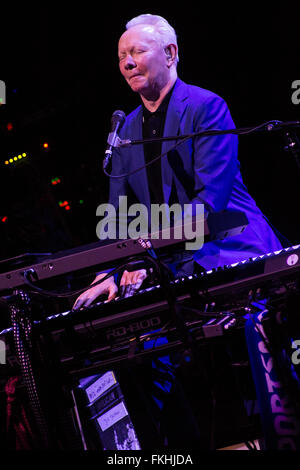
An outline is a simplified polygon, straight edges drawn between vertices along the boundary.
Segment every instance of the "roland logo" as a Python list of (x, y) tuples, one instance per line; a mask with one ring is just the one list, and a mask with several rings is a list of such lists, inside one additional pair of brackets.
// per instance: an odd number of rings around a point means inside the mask
[(115, 328), (109, 328), (106, 333), (107, 339), (117, 339), (126, 336), (126, 335), (158, 327), (161, 323), (161, 320), (159, 316), (149, 318), (127, 324), (122, 325)]

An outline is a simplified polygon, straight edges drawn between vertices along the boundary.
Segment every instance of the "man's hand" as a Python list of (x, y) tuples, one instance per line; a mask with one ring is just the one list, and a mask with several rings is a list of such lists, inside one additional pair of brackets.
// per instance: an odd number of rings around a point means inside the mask
[(130, 272), (129, 273), (126, 269), (123, 273), (120, 283), (120, 296), (123, 297), (128, 297), (138, 290), (141, 286), (144, 280), (147, 276), (147, 273), (145, 269), (140, 269), (142, 270), (138, 270)]
[[(118, 292), (118, 288), (114, 281), (114, 277), (112, 276), (107, 279), (98, 285), (90, 288), (86, 291), (81, 294), (76, 300), (73, 306), (73, 310), (77, 310), (82, 307), (87, 307), (98, 297), (103, 294), (108, 294), (108, 301), (112, 300), (116, 297)], [(95, 279), (92, 284), (92, 285), (103, 278), (108, 274), (106, 273), (102, 273), (97, 275)]]
[[(107, 279), (98, 285), (90, 288), (84, 292), (78, 297), (73, 306), (73, 310), (77, 310), (82, 307), (87, 307), (99, 296), (104, 294), (108, 294), (108, 298), (107, 301), (109, 302), (117, 297), (118, 292), (118, 288), (114, 281), (114, 277), (112, 276)], [(147, 276), (146, 269), (142, 269), (131, 272), (124, 270), (120, 283), (120, 297), (127, 297), (131, 295), (139, 289), (142, 283)], [(96, 277), (91, 286), (98, 281), (104, 278), (108, 273), (101, 273)]]

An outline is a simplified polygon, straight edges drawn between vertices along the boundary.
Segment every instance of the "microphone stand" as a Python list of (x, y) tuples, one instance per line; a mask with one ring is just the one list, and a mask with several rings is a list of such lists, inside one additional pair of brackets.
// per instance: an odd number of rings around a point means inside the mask
[(294, 129), (296, 128), (300, 128), (300, 121), (287, 121), (285, 122), (273, 120), (254, 127), (248, 127), (222, 130), (218, 129), (214, 129), (199, 131), (194, 133), (174, 136), (136, 140), (122, 140), (119, 138), (116, 139), (115, 146), (119, 147), (151, 143), (156, 142), (182, 140), (202, 136), (210, 136), (230, 134), (241, 135), (250, 134), (250, 133), (266, 131), (270, 132), (279, 131), (283, 131), (285, 134), (285, 139), (287, 144), (283, 149), (291, 152), (295, 159), (300, 172), (300, 143)]
[(285, 151), (289, 151), (293, 156), (294, 157), (299, 170), (300, 172), (300, 142), (297, 136), (295, 131), (290, 131), (285, 132), (286, 147), (285, 145), (284, 149)]

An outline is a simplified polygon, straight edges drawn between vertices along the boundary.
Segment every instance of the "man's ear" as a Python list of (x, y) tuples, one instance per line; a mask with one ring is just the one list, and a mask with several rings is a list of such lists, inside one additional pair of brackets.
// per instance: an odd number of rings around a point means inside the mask
[(166, 46), (168, 47), (165, 47), (165, 52), (168, 59), (171, 59), (172, 58), (172, 54), (171, 51), (170, 46)]
[(171, 44), (167, 46), (166, 45), (165, 50), (164, 48), (167, 58), (167, 59), (171, 61), (171, 64), (175, 61), (177, 52), (177, 48), (175, 44)]

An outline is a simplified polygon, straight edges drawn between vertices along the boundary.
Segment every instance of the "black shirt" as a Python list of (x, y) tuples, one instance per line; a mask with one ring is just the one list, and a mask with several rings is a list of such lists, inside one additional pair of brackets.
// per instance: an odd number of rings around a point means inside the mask
[[(165, 121), (169, 102), (174, 86), (173, 86), (164, 99), (157, 110), (154, 112), (150, 112), (143, 104), (143, 139), (154, 138), (158, 138), (163, 136)], [(146, 168), (147, 172), (151, 203), (161, 204), (165, 202), (163, 193), (161, 169), (161, 159), (158, 159), (156, 162)], [(148, 163), (161, 154), (162, 142), (152, 142), (154, 143), (144, 144), (144, 148), (145, 162)]]

